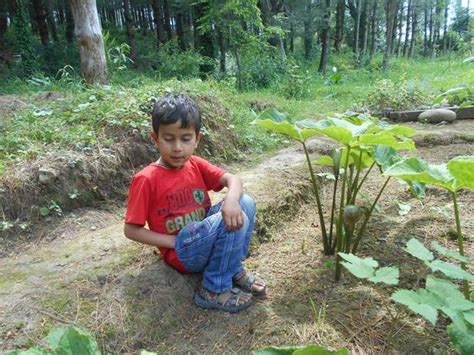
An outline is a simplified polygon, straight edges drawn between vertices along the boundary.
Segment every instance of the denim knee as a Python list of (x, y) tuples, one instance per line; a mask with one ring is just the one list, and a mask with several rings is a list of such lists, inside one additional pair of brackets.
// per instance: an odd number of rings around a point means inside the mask
[(247, 216), (251, 218), (255, 214), (256, 208), (256, 203), (254, 199), (248, 195), (246, 194), (242, 194), (242, 195), (239, 202), (240, 202), (241, 208), (244, 209)]

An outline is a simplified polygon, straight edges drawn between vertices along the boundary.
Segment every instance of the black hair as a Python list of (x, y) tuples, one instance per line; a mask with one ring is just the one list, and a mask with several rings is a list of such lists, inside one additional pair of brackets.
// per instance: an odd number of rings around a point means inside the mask
[(181, 124), (180, 128), (185, 128), (192, 125), (198, 135), (201, 128), (201, 113), (199, 107), (195, 101), (185, 94), (170, 93), (158, 99), (152, 111), (152, 126), (155, 133), (158, 133), (160, 125), (174, 124), (180, 120)]

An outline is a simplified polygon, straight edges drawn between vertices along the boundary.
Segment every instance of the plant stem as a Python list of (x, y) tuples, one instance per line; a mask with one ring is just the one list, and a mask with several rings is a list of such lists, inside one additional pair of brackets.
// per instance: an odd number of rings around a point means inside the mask
[(344, 172), (341, 191), (340, 197), (339, 214), (337, 223), (336, 242), (336, 263), (335, 280), (339, 281), (341, 273), (340, 257), (338, 254), (339, 251), (341, 251), (344, 244), (343, 237), (343, 219), (344, 203), (346, 182), (348, 177), (347, 171), (349, 159), (350, 150), (350, 146), (347, 146), (346, 160), (345, 163)]
[[(375, 166), (376, 163), (374, 162), (369, 168), (368, 170), (362, 179), (360, 183), (355, 190), (353, 195), (356, 196), (357, 196), (358, 193), (363, 184), (374, 166)], [(355, 198), (353, 202), (352, 204), (356, 203), (355, 202)]]
[(330, 255), (330, 249), (328, 245), (328, 241), (322, 208), (320, 199), (319, 192), (315, 176), (311, 163), (308, 150), (304, 142), (302, 142), (305, 154), (309, 168), (313, 189), (316, 199), (319, 217), (321, 228), (323, 243), (324, 255)]
[(351, 197), (348, 202), (350, 204), (351, 204), (355, 205), (356, 197), (358, 190), (358, 182), (361, 169), (362, 161), (362, 149), (359, 156), (359, 161), (357, 166), (357, 170), (353, 185), (351, 190)]
[[(462, 233), (458, 207), (457, 200), (457, 196), (456, 191), (452, 191), (452, 196), (454, 207), (456, 225), (457, 233), (458, 244), (459, 254), (463, 256), (464, 256), (464, 252), (463, 237)], [(469, 300), (470, 296), (469, 288), (469, 284), (467, 280), (463, 280), (463, 289), (464, 295), (467, 300)], [(466, 263), (462, 262), (461, 261), (461, 266), (463, 270), (467, 271), (467, 267)]]
[(350, 198), (351, 200), (351, 193), (353, 182), (354, 167), (352, 163), (349, 167), (350, 173), (347, 184), (347, 195), (346, 204), (349, 204)]
[(366, 216), (354, 242), (354, 244), (352, 248), (352, 253), (355, 254), (357, 250), (358, 246), (363, 234), (365, 231), (367, 224), (376, 205), (383, 192), (389, 181), (391, 177), (389, 176), (382, 187), (370, 208), (369, 211)]
[(334, 184), (331, 213), (330, 224), (329, 243), (330, 248), (331, 250), (331, 254), (333, 253), (335, 249), (335, 244), (334, 246), (332, 242), (333, 240), (333, 230), (334, 218), (336, 206), (336, 200), (337, 188), (339, 177), (340, 176), (336, 176)]

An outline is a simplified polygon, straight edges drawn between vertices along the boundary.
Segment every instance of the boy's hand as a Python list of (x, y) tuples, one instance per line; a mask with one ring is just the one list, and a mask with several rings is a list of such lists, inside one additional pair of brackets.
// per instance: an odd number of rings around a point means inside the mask
[(230, 231), (234, 231), (239, 229), (243, 226), (244, 222), (243, 213), (239, 203), (239, 200), (230, 198), (225, 198), (223, 204), (221, 211), (224, 221), (226, 228)]

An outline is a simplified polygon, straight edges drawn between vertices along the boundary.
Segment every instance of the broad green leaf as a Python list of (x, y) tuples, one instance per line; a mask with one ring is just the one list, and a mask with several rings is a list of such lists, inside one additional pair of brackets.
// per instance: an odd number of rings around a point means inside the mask
[(342, 144), (347, 146), (351, 142), (352, 138), (358, 136), (364, 132), (369, 126), (373, 124), (372, 122), (367, 122), (361, 125), (355, 125), (347, 121), (341, 119), (335, 118), (323, 119), (325, 120), (315, 121), (309, 120), (299, 121), (298, 124), (300, 127), (316, 129), (318, 130), (323, 134), (337, 141)]
[(474, 331), (469, 329), (463, 331), (458, 328), (453, 324), (452, 324), (447, 327), (448, 336), (451, 342), (459, 353), (463, 355), (467, 355), (474, 354)]
[(384, 145), (393, 148), (397, 150), (403, 149), (410, 150), (415, 150), (415, 145), (413, 140), (406, 138), (398, 139), (389, 131), (384, 130), (379, 132), (368, 132), (360, 136), (358, 141), (360, 144), (371, 145)]
[(375, 271), (375, 276), (369, 278), (368, 280), (373, 282), (376, 283), (382, 282), (386, 284), (393, 285), (394, 285), (398, 284), (399, 280), (399, 269), (395, 267), (383, 267)]
[(326, 136), (335, 140), (344, 145), (349, 145), (352, 139), (352, 133), (348, 130), (345, 128), (332, 126), (334, 127), (330, 127), (323, 129), (321, 129), (321, 133)]
[(263, 349), (258, 350), (253, 353), (255, 355), (347, 355), (349, 351), (345, 348), (342, 348), (336, 351), (331, 351), (321, 346), (315, 345), (307, 345), (303, 346), (299, 346), (277, 347), (267, 347)]
[(47, 355), (52, 353), (39, 348), (34, 347), (36, 348), (31, 348), (27, 350), (21, 351), (23, 350), (16, 350), (8, 351), (4, 354), (7, 355)]
[(447, 167), (452, 176), (456, 179), (456, 189), (467, 188), (474, 190), (474, 156), (459, 156), (448, 161)]
[(303, 141), (305, 141), (310, 138), (316, 136), (321, 135), (321, 133), (319, 130), (315, 129), (314, 129), (305, 128), (301, 129), (300, 133), (303, 139)]
[(255, 120), (253, 123), (269, 130), (275, 132), (282, 134), (298, 141), (303, 142), (303, 138), (300, 133), (300, 130), (289, 122), (288, 121), (276, 122), (269, 119), (263, 120)]
[(87, 354), (91, 355), (96, 354), (100, 355), (97, 344), (92, 335), (74, 326), (68, 326), (54, 329), (48, 334), (47, 339), (52, 349), (57, 353), (62, 355), (77, 354)]
[(426, 262), (426, 265), (433, 271), (439, 271), (449, 277), (454, 279), (458, 279), (470, 281), (474, 281), (474, 275), (464, 270), (460, 267), (451, 263), (445, 262), (441, 260), (436, 259), (436, 260), (430, 262)]
[[(437, 295), (441, 299), (439, 300), (444, 300), (448, 298), (464, 299), (464, 295), (462, 293), (454, 283), (448, 280), (442, 279), (437, 278), (429, 274), (426, 281), (426, 289), (431, 292)], [(444, 304), (444, 301), (439, 304), (441, 305)]]
[(415, 130), (407, 126), (399, 125), (392, 125), (386, 130), (389, 132), (394, 135), (398, 137), (412, 137), (418, 134), (419, 133)]
[(401, 158), (397, 151), (394, 148), (383, 145), (374, 145), (374, 159), (377, 164), (381, 169), (383, 171), (387, 170), (391, 166), (395, 163), (401, 160)]
[(320, 165), (329, 166), (333, 166), (333, 159), (328, 155), (320, 155), (316, 160), (312, 161), (313, 164)]
[[(360, 164), (361, 169), (365, 169), (370, 167), (373, 163), (374, 161), (370, 147), (365, 148), (363, 147), (357, 146), (359, 147), (352, 147), (350, 153), (350, 159), (349, 163), (353, 163), (357, 168)], [(345, 150), (348, 150), (344, 146), (342, 154), (343, 157), (347, 156), (346, 155)], [(345, 164), (345, 158), (343, 163), (341, 160), (341, 164)], [(361, 153), (362, 150), (362, 155)]]
[(409, 181), (417, 181), (423, 183), (431, 184), (442, 187), (450, 191), (454, 191), (454, 177), (449, 172), (446, 165), (430, 165), (424, 161), (418, 158), (409, 158), (394, 164), (384, 172), (384, 175), (397, 177)]
[(412, 196), (418, 199), (419, 200), (423, 200), (426, 196), (426, 185), (423, 183), (416, 181), (407, 181), (408, 186), (409, 185)]
[(453, 310), (460, 311), (465, 311), (474, 310), (474, 303), (464, 298), (452, 297), (446, 297), (445, 302), (446, 306)]
[(444, 256), (446, 256), (462, 262), (468, 263), (469, 259), (466, 257), (461, 255), (457, 252), (449, 250), (450, 249), (445, 248), (435, 241), (431, 243), (431, 246), (440, 254)]
[(431, 294), (427, 291), (423, 289), (418, 289), (417, 292), (409, 290), (402, 289), (402, 290), (397, 291), (391, 295), (391, 299), (406, 306), (415, 313), (419, 314), (435, 325), (437, 320), (438, 312), (435, 307), (431, 306), (430, 298), (433, 297), (436, 301), (436, 296)]
[(413, 256), (423, 261), (430, 261), (434, 259), (434, 256), (431, 251), (430, 251), (420, 242), (417, 239), (413, 238), (407, 242), (405, 250)]
[(258, 115), (258, 119), (260, 120), (264, 120), (269, 119), (275, 122), (281, 122), (286, 121), (288, 117), (286, 114), (279, 111), (275, 108), (271, 108), (264, 111)]
[(474, 325), (474, 310), (471, 310), (463, 312), (464, 319), (469, 323), (472, 325)]
[(339, 252), (338, 255), (348, 262), (341, 262), (342, 265), (351, 273), (355, 276), (359, 278), (363, 278), (363, 279), (375, 276), (375, 270), (378, 266), (378, 262), (371, 257), (365, 258), (360, 258), (352, 254), (348, 254)]
[(447, 317), (451, 319), (453, 325), (464, 332), (467, 328), (467, 325), (464, 320), (463, 313), (463, 312), (449, 308), (450, 307), (441, 307), (440, 310), (444, 313), (445, 313)]

